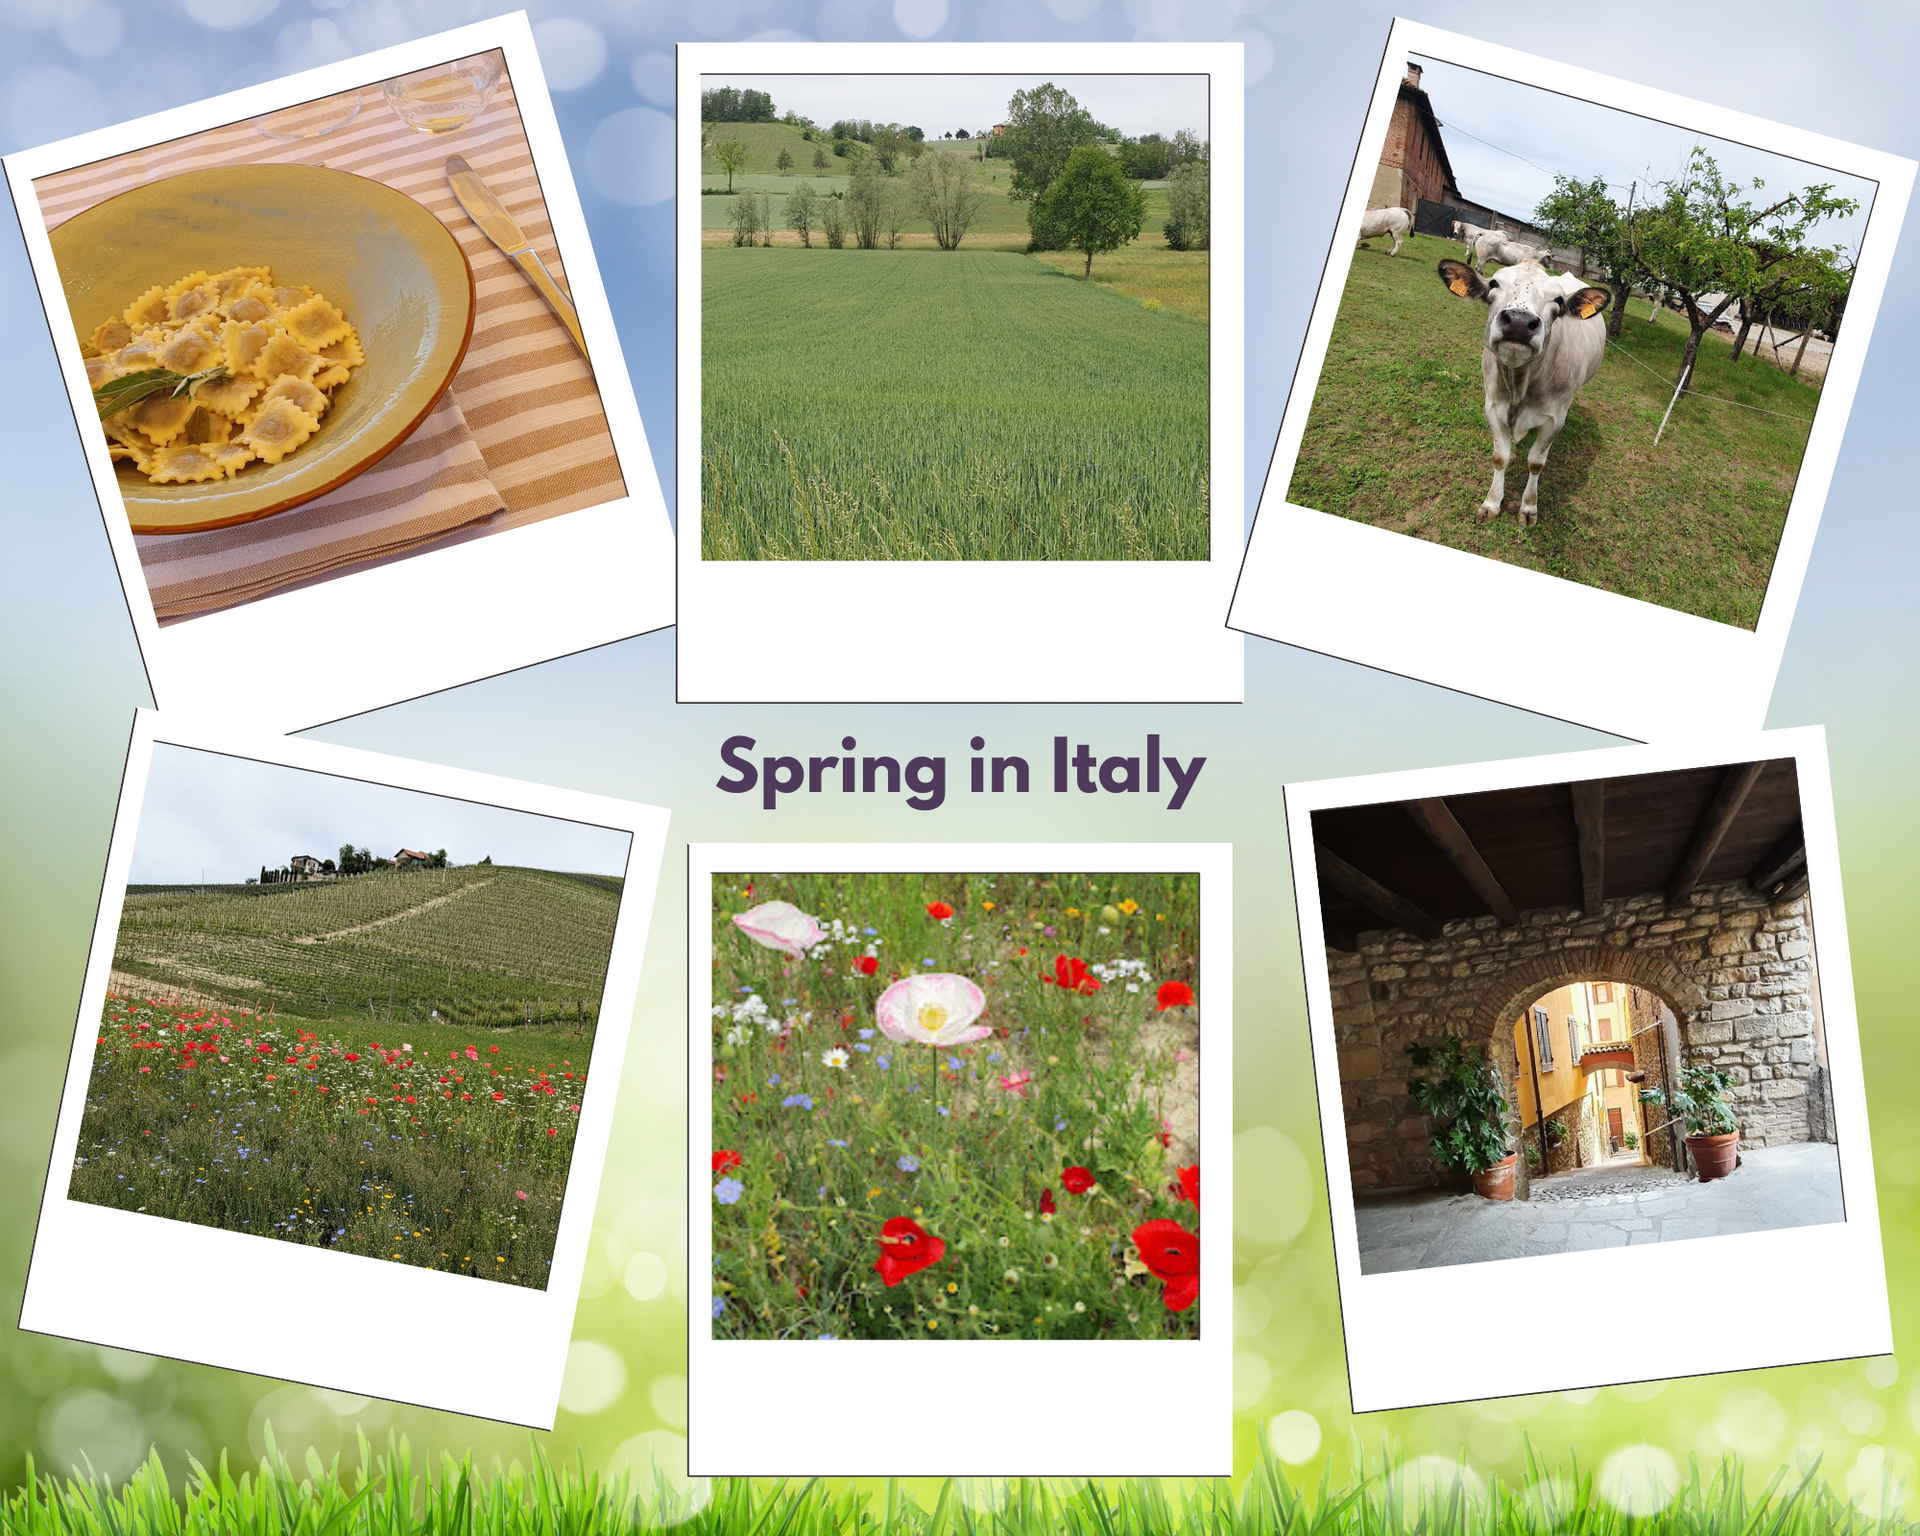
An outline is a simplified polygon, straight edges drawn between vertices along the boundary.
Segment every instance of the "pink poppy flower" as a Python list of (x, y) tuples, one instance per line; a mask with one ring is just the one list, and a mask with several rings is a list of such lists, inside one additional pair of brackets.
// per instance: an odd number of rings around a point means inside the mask
[(1023, 1070), (1013, 1074), (998, 1078), (998, 1085), (1001, 1089), (1023, 1098), (1032, 1098), (1032, 1073)]
[(884, 990), (875, 1004), (875, 1020), (882, 1033), (894, 1041), (942, 1047), (970, 1043), (990, 1036), (992, 1027), (974, 1022), (985, 1009), (985, 995), (976, 984), (956, 974), (935, 972), (904, 977)]
[(815, 918), (786, 901), (770, 901), (733, 916), (732, 922), (753, 942), (800, 959), (825, 936), (824, 930)]

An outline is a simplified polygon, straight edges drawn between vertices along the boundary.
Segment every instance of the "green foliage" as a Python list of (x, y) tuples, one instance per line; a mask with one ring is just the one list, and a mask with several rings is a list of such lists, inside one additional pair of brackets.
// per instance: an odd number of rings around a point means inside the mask
[(1564, 1119), (1557, 1117), (1548, 1121), (1547, 1128), (1551, 1143), (1556, 1146), (1563, 1144), (1569, 1135), (1569, 1126)]
[(829, 159), (824, 149), (816, 143), (812, 155), (812, 167), (817, 171), (825, 171), (829, 165)]
[(733, 231), (732, 244), (737, 247), (770, 243), (770, 210), (766, 194), (743, 190), (736, 198), (730, 210), (730, 220)]
[(703, 253), (702, 540), (706, 559), (1204, 559), (1207, 548), (1208, 390), (1206, 328), (1140, 307), (1014, 254), (877, 252), (859, 261), (830, 261), (787, 247), (748, 260), (724, 247)]
[(1015, 91), (1007, 108), (1006, 133), (992, 149), (1010, 159), (1014, 170), (1009, 195), (1016, 201), (1038, 203), (1064, 170), (1074, 149), (1099, 142), (1108, 133), (1067, 91), (1049, 82), (1028, 90)]
[[(289, 1463), (268, 1423), (258, 1468), (235, 1471), (224, 1453), (212, 1469), (194, 1461), (181, 1488), (171, 1488), (158, 1453), (116, 1489), (105, 1480), (29, 1473), (26, 1485), (0, 1502), (0, 1536), (396, 1536), (629, 1536), (672, 1531), (697, 1536), (1410, 1536), (1911, 1536), (1917, 1527), (1901, 1515), (1870, 1516), (1833, 1491), (1814, 1466), (1798, 1473), (1783, 1467), (1764, 1482), (1735, 1456), (1703, 1465), (1696, 1455), (1674, 1497), (1655, 1513), (1633, 1517), (1607, 1501), (1593, 1471), (1574, 1460), (1555, 1466), (1528, 1444), (1521, 1485), (1434, 1473), (1422, 1476), (1397, 1458), (1381, 1457), (1344, 1486), (1283, 1465), (1261, 1434), (1256, 1464), (1237, 1490), (1225, 1479), (1196, 1480), (1183, 1486), (1152, 1479), (942, 1481), (917, 1498), (899, 1477), (868, 1488), (816, 1478), (770, 1481), (719, 1477), (692, 1487), (663, 1467), (627, 1466), (605, 1476), (577, 1461), (557, 1467), (532, 1436), (524, 1464), (443, 1457), (437, 1469), (416, 1465), (407, 1440), (390, 1435), (379, 1453), (360, 1431), (351, 1467), (309, 1451), (301, 1469)], [(978, 1495), (991, 1489), (992, 1513), (978, 1509)]]
[(875, 156), (862, 157), (855, 167), (847, 187), (845, 200), (850, 223), (860, 249), (867, 250), (877, 249), (891, 191), (885, 172)]
[(784, 147), (779, 152), (775, 160), (776, 169), (784, 171), (793, 169), (794, 161), (790, 150)]
[(818, 194), (812, 182), (802, 182), (786, 200), (785, 216), (788, 227), (800, 235), (803, 247), (811, 247), (811, 232), (818, 220)]
[(970, 160), (954, 154), (932, 153), (916, 160), (909, 174), (909, 188), (922, 216), (928, 221), (940, 250), (955, 251), (981, 211), (985, 198)]
[(1638, 1149), (1640, 1141), (1638, 1133), (1629, 1129), (1623, 1136), (1623, 1145), (1630, 1150)]
[(1670, 1092), (1657, 1088), (1642, 1090), (1641, 1101), (1665, 1105), (1682, 1124), (1686, 1134), (1704, 1136), (1730, 1134), (1740, 1128), (1729, 1097), (1734, 1083), (1729, 1075), (1714, 1067), (1695, 1065), (1683, 1069), (1679, 1086)]
[[(713, 1146), (741, 1158), (715, 1191), (712, 1265), (722, 1306), (711, 1327), (720, 1338), (1191, 1338), (1201, 1325), (1198, 1305), (1170, 1311), (1156, 1279), (1123, 1261), (1132, 1230), (1153, 1218), (1195, 1229), (1197, 1212), (1174, 1191), (1178, 1167), (1197, 1164), (1197, 1099), (1181, 1085), (1180, 1055), (1201, 1048), (1193, 1014), (1156, 1010), (1156, 987), (1196, 976), (1199, 886), (1192, 874), (852, 874), (780, 875), (715, 875), (712, 888)], [(984, 987), (988, 1038), (942, 1048), (893, 1040), (876, 1030), (875, 1001), (904, 972), (958, 973)], [(789, 900), (831, 930), (800, 962), (753, 943), (730, 918), (765, 900)], [(941, 1260), (889, 1288), (875, 1271), (882, 1222), (911, 1215), (946, 1245)], [(1048, 981), (1061, 954), (1087, 962), (1095, 990), (1069, 991)], [(1069, 1191), (1060, 1175), (1070, 1165), (1089, 1169), (1098, 1186)], [(870, 977), (856, 967), (868, 955), (878, 967)]]
[(846, 223), (843, 199), (837, 193), (823, 201), (821, 212), (821, 226), (829, 247), (838, 251), (844, 247), (846, 231)]
[(701, 118), (703, 122), (771, 122), (775, 120), (774, 104), (769, 94), (762, 91), (724, 86), (703, 91), (701, 98)]
[(1100, 146), (1085, 146), (1073, 150), (1061, 175), (1048, 187), (1044, 200), (1045, 223), (1066, 246), (1086, 254), (1085, 275), (1090, 275), (1094, 255), (1115, 250), (1138, 235), (1144, 223), (1147, 202), (1141, 188), (1129, 179), (1117, 160)]
[(1509, 1155), (1505, 1126), (1506, 1105), (1499, 1076), (1480, 1046), (1471, 1046), (1461, 1037), (1448, 1035), (1437, 1046), (1418, 1041), (1404, 1048), (1414, 1068), (1432, 1075), (1408, 1079), (1407, 1090), (1428, 1120), (1432, 1149), (1438, 1161), (1455, 1172), (1469, 1175), (1483, 1173)]
[(1168, 211), (1163, 234), (1170, 249), (1207, 251), (1210, 241), (1210, 168), (1206, 161), (1192, 161), (1176, 166), (1168, 178)]
[(713, 157), (728, 177), (728, 190), (731, 191), (735, 174), (744, 168), (749, 160), (749, 149), (743, 141), (736, 139), (727, 139), (713, 145)]

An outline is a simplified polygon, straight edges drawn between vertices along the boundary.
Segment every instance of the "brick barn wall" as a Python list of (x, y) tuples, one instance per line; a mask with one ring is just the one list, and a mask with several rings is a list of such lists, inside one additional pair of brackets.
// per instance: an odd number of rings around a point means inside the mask
[[(1396, 99), (1381, 157), (1380, 166), (1399, 169), (1397, 195), (1391, 200), (1416, 213), (1418, 200), (1440, 202), (1444, 179), (1436, 149), (1415, 106), (1404, 95)], [(1382, 186), (1381, 179), (1376, 175), (1376, 191)], [(1371, 206), (1386, 206), (1386, 202), (1373, 202)]]
[[(1735, 1081), (1734, 1102), (1745, 1145), (1758, 1147), (1809, 1139), (1807, 1085), (1814, 1071), (1814, 961), (1805, 897), (1773, 904), (1737, 884), (1697, 890), (1683, 909), (1670, 914), (1658, 894), (1609, 902), (1597, 916), (1551, 909), (1525, 913), (1514, 928), (1502, 930), (1493, 917), (1450, 923), (1434, 942), (1401, 933), (1368, 935), (1358, 952), (1326, 951), (1354, 1190), (1446, 1183), (1448, 1174), (1432, 1162), (1425, 1120), (1407, 1093), (1407, 1044), (1451, 1033), (1486, 1042), (1505, 1082), (1515, 1081), (1514, 1017), (1540, 995), (1573, 980), (1611, 980), (1643, 988), (1667, 1002), (1679, 1022), (1685, 1060), (1721, 1066)], [(1509, 1108), (1510, 1144), (1519, 1146), (1518, 1109)], [(1524, 1187), (1525, 1157), (1516, 1173)]]

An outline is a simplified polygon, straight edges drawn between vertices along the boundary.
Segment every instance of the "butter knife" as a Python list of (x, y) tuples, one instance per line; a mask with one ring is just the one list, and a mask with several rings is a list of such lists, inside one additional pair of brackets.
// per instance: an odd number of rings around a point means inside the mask
[(492, 190), (461, 155), (452, 155), (446, 160), (445, 171), (452, 191), (472, 221), (522, 273), (566, 328), (584, 358), (588, 353), (575, 306), (559, 287), (521, 229)]

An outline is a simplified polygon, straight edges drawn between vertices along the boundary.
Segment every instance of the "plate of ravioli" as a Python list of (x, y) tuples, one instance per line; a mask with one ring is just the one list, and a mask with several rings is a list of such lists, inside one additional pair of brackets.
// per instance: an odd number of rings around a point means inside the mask
[(370, 468), (407, 439), (445, 394), (471, 339), (476, 299), (471, 268), (451, 231), (426, 208), (384, 184), (340, 171), (301, 165), (249, 165), (202, 170), (166, 178), (106, 200), (57, 226), (49, 237), (131, 528), (138, 533), (187, 533), (253, 521), (305, 504)]

